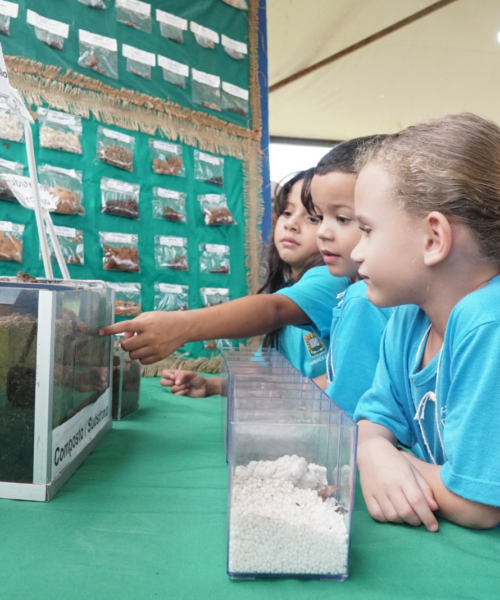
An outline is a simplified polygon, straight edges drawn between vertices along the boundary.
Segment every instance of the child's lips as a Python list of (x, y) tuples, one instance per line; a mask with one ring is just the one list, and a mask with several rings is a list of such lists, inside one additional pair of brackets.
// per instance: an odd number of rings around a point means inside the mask
[(285, 238), (281, 240), (281, 244), (286, 247), (293, 248), (291, 247), (295, 247), (299, 245), (296, 241), (290, 238)]
[(337, 261), (340, 257), (340, 255), (331, 252), (327, 250), (322, 250), (320, 251), (326, 264), (331, 264)]

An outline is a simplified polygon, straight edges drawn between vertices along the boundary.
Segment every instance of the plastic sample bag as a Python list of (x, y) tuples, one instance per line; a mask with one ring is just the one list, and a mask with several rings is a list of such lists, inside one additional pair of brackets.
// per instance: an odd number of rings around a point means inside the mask
[(101, 178), (101, 190), (102, 212), (106, 214), (133, 219), (139, 219), (138, 207), (140, 192), (140, 185), (125, 182), (109, 178)]
[[(55, 226), (54, 228), (65, 262), (71, 265), (84, 265), (84, 254), (83, 231), (72, 228)], [(56, 256), (52, 246), (52, 241), (49, 235), (47, 237), (48, 245), (52, 262), (57, 262)], [(42, 256), (40, 251), (39, 258), (42, 261)]]
[(158, 54), (158, 64), (162, 69), (163, 79), (183, 89), (186, 87), (186, 79), (189, 75), (189, 67), (186, 65), (172, 60)]
[(116, 0), (116, 13), (117, 21), (131, 27), (147, 33), (152, 33), (151, 4), (149, 3), (137, 0)]
[(83, 154), (81, 141), (82, 135), (82, 121), (81, 117), (58, 111), (50, 110), (39, 106), (37, 113), (39, 124), (39, 141), (41, 147), (72, 153)]
[(104, 162), (113, 166), (129, 171), (133, 172), (133, 159), (135, 143), (135, 137), (99, 126), (97, 134), (97, 154), (99, 159)]
[(28, 8), (26, 16), (27, 23), (34, 26), (36, 38), (55, 50), (64, 50), (64, 40), (68, 38), (69, 34), (69, 25), (55, 20), (46, 18), (29, 9)]
[(188, 21), (185, 19), (158, 9), (156, 9), (156, 18), (160, 25), (160, 31), (162, 36), (178, 43), (184, 43), (183, 32), (188, 30)]
[(79, 29), (79, 56), (78, 63), (80, 67), (91, 69), (96, 72), (114, 79), (118, 79), (118, 51), (117, 40), (104, 36), (99, 35)]
[(249, 106), (249, 91), (226, 82), (222, 82), (222, 108), (230, 112), (246, 117), (248, 116)]
[(153, 170), (155, 174), (172, 175), (184, 177), (186, 176), (185, 168), (182, 156), (183, 152), (181, 145), (150, 138), (149, 143), (151, 157)]
[(243, 60), (248, 54), (248, 48), (247, 44), (234, 40), (222, 34), (221, 41), (223, 48), (228, 55), (232, 58), (236, 60)]
[(231, 225), (235, 224), (234, 218), (231, 212), (229, 211), (225, 194), (208, 194), (204, 195), (199, 195), (198, 200), (203, 213), (205, 222), (208, 226)]
[(0, 0), (0, 34), (10, 36), (10, 22), (11, 18), (18, 18), (19, 4), (5, 0)]
[(141, 283), (108, 283), (107, 285), (115, 290), (115, 317), (135, 317), (140, 315), (142, 311), (141, 306)]
[(38, 167), (39, 182), (49, 187), (57, 203), (56, 213), (68, 215), (84, 215), (85, 213), (83, 206), (83, 196), (82, 173), (73, 169), (65, 169), (49, 165), (42, 165)]
[(160, 269), (166, 269), (188, 271), (187, 244), (187, 239), (183, 237), (165, 236), (156, 235), (154, 239), (155, 243), (154, 252), (156, 267)]
[(165, 220), (173, 222), (181, 222), (185, 223), (187, 221), (186, 208), (186, 193), (155, 187), (153, 190), (153, 198), (152, 202), (153, 208), (153, 218)]
[(0, 138), (3, 139), (15, 142), (24, 142), (24, 129), (21, 121), (8, 107), (4, 99), (0, 97)]
[(246, 0), (221, 0), (225, 3), (235, 8), (242, 10), (248, 10), (248, 5)]
[(24, 165), (21, 163), (10, 161), (4, 159), (0, 159), (0, 200), (12, 201), (15, 202), (17, 201), (15, 196), (11, 190), (7, 182), (2, 178), (2, 174), (17, 175), (22, 176), (24, 171)]
[(212, 30), (202, 26), (198, 24), (191, 20), (190, 25), (190, 30), (194, 35), (197, 43), (201, 46), (206, 49), (215, 49), (215, 44), (219, 44), (219, 34)]
[(109, 270), (135, 272), (140, 272), (138, 250), (138, 236), (134, 234), (127, 234), (107, 232), (99, 232), (99, 237), (103, 252), (103, 266), (104, 270)]
[(96, 9), (105, 9), (107, 8), (106, 4), (104, 0), (77, 0), (81, 3), (91, 8)]
[(155, 283), (154, 310), (171, 311), (185, 311), (189, 309), (188, 298), (188, 286), (182, 285), (176, 285), (161, 283)]
[(192, 102), (213, 110), (220, 111), (220, 77), (199, 71), (197, 69), (191, 68), (192, 77), (192, 81), (191, 85), (192, 89)]
[(0, 261), (10, 261), (19, 263), (23, 263), (23, 242), (25, 225), (13, 223), (12, 222), (0, 221)]
[(194, 152), (194, 175), (196, 180), (202, 181), (222, 188), (224, 184), (224, 159), (220, 157), (196, 150)]
[(219, 274), (230, 274), (230, 265), (229, 261), (230, 253), (230, 249), (228, 245), (210, 244), (203, 244), (199, 244), (200, 258), (200, 272), (204, 273)]
[(156, 58), (155, 54), (141, 50), (137, 48), (124, 44), (122, 46), (122, 53), (126, 60), (126, 71), (149, 80), (151, 79), (151, 67), (156, 66)]
[(225, 288), (201, 288), (200, 291), (205, 308), (206, 307), (214, 306), (222, 304), (229, 301), (229, 289)]

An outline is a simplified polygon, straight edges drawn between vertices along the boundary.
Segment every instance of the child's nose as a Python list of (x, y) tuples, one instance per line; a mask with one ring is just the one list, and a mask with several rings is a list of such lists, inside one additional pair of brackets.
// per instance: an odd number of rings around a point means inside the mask
[(362, 240), (360, 240), (356, 246), (354, 248), (351, 253), (351, 258), (354, 262), (358, 263), (362, 263), (364, 260), (364, 256), (361, 248)]

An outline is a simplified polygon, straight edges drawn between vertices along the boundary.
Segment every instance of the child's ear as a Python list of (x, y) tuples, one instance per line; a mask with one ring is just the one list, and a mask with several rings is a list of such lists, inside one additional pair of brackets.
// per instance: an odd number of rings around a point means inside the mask
[(427, 266), (433, 266), (444, 260), (448, 255), (451, 249), (452, 241), (452, 229), (449, 221), (441, 212), (433, 211), (427, 215), (425, 220), (426, 228), (426, 232), (424, 240), (424, 264)]

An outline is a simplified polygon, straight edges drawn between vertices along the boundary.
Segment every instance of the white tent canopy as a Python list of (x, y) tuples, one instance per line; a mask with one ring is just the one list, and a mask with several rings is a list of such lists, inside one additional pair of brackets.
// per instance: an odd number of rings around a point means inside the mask
[[(500, 0), (456, 0), (446, 6), (320, 69), (270, 93), (270, 136), (319, 140), (340, 140), (377, 133), (391, 133), (423, 120), (463, 111), (471, 111), (500, 123)], [(284, 79), (434, 4), (435, 0), (290, 0), (270, 0), (267, 4), (269, 51), (269, 87)]]

